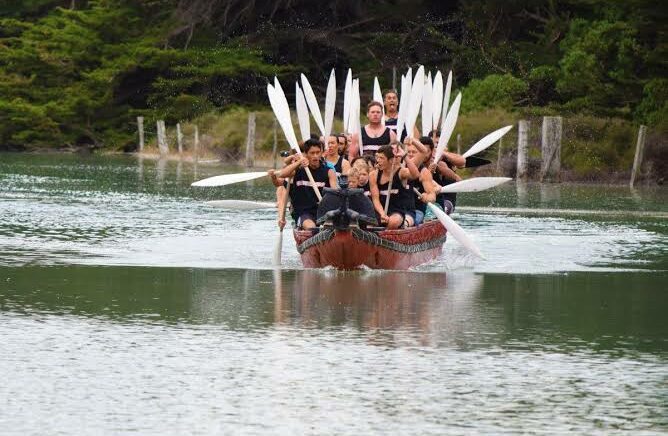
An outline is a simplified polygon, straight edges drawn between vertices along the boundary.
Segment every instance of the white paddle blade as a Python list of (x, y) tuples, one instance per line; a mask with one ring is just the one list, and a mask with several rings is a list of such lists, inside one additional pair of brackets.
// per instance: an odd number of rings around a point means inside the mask
[(407, 115), (408, 107), (410, 99), (410, 93), (411, 83), (406, 76), (402, 76), (401, 81), (401, 90), (399, 106), (398, 110), (397, 129), (396, 133), (398, 139), (400, 139), (405, 125), (405, 120)]
[(299, 155), (300, 152), (294, 132), (287, 103), (284, 99), (284, 93), (281, 97), (277, 91), (278, 90), (269, 83), (267, 86), (267, 91), (271, 106), (288, 142), (292, 149), (296, 150)]
[(242, 200), (238, 200), (229, 199), (225, 200), (216, 200), (206, 201), (205, 204), (209, 206), (226, 209), (235, 210), (251, 210), (268, 209), (272, 209), (276, 207), (276, 203), (269, 202), (265, 202)]
[(422, 128), (421, 131), (423, 136), (427, 136), (431, 130), (432, 118), (432, 85), (431, 72), (429, 72), (426, 78), (424, 83), (422, 103), (422, 113), (421, 124)]
[(310, 122), (308, 108), (305, 99), (304, 95), (299, 86), (298, 82), (295, 83), (296, 95), (296, 106), (301, 136), (303, 141), (309, 140), (310, 136)]
[(427, 203), (427, 205), (432, 212), (439, 220), (446, 229), (449, 234), (450, 234), (465, 247), (479, 257), (485, 260), (485, 257), (462, 228), (443, 211), (432, 203)]
[[(331, 134), (333, 125), (335, 108), (336, 98), (336, 82), (335, 71), (336, 70), (332, 69), (329, 79), (326, 93), (325, 108), (325, 137)], [(327, 137), (324, 138), (325, 143), (327, 143)]]
[(445, 87), (445, 93), (443, 98), (443, 102), (442, 117), (445, 118), (449, 110), (450, 106), (451, 87), (452, 83), (452, 71), (450, 71), (448, 75)]
[(434, 162), (439, 162), (440, 159), (454, 130), (457, 121), (461, 99), (461, 93), (459, 93), (455, 99), (451, 108), (443, 122), (440, 136), (434, 157)]
[(466, 152), (462, 156), (465, 158), (478, 153), (484, 150), (496, 142), (508, 132), (514, 126), (510, 125), (499, 129), (489, 134), (480, 140), (475, 144)]
[(343, 127), (345, 132), (349, 133), (348, 126), (350, 114), (350, 110), (352, 101), (352, 72), (349, 68), (346, 78), (344, 92), (343, 118)]
[(432, 93), (432, 129), (437, 129), (440, 124), (439, 122), (441, 116), (443, 97), (443, 81), (441, 72), (438, 70), (434, 78)]
[(261, 172), (254, 172), (229, 174), (211, 177), (192, 183), (191, 186), (196, 187), (217, 187), (256, 179), (267, 175), (266, 171)]
[(501, 185), (513, 179), (506, 177), (479, 177), (460, 181), (449, 185), (443, 186), (440, 191), (442, 193), (452, 193), (473, 192), (477, 192), (489, 189)]
[(384, 107), (382, 94), (378, 79), (377, 77), (374, 77), (373, 96), (373, 100), (378, 102), (382, 104), (382, 114), (381, 123), (384, 127), (385, 125), (385, 111)]
[(307, 104), (315, 121), (317, 126), (320, 130), (323, 136), (325, 135), (325, 129), (318, 103), (314, 93), (310, 84), (308, 80), (304, 74), (301, 74), (301, 81)]
[(413, 136), (414, 127), (420, 110), (425, 80), (424, 75), (424, 67), (420, 65), (415, 75), (411, 89), (410, 103), (408, 109), (408, 115), (406, 119), (406, 127), (408, 136)]
[(373, 94), (373, 101), (377, 101), (382, 103), (382, 95), (381, 90), (378, 79), (377, 77), (374, 77)]
[(283, 235), (283, 231), (281, 230), (275, 244), (273, 254), (273, 265), (276, 266), (280, 266), (282, 262), (282, 249)]

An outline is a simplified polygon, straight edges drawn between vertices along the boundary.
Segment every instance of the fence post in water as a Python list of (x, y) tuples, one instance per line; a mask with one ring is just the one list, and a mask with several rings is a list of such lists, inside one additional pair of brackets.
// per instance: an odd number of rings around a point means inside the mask
[(194, 135), (193, 154), (194, 152), (194, 162), (196, 163), (198, 162), (199, 142), (199, 137), (198, 126), (195, 126)]
[(165, 124), (163, 120), (157, 120), (157, 134), (158, 144), (159, 150), (161, 155), (166, 155), (169, 151), (166, 139), (166, 131)]
[(634, 160), (630, 182), (630, 188), (633, 188), (637, 174), (640, 170), (643, 158), (645, 141), (646, 133), (646, 129), (647, 129), (645, 125), (641, 125), (638, 132), (637, 142)]
[(457, 154), (460, 154), (461, 156), (461, 133), (460, 135), (458, 132), (456, 141), (457, 145)]
[(517, 179), (526, 179), (528, 175), (528, 148), (529, 140), (528, 142), (530, 122), (526, 120), (520, 120), (518, 124), (518, 140), (517, 163)]
[(558, 182), (560, 177), (560, 153), (562, 134), (562, 117), (544, 117), (542, 128), (542, 164), (540, 181), (543, 182), (545, 180)]
[(255, 112), (250, 112), (248, 118), (247, 142), (246, 147), (246, 167), (253, 167), (254, 165), (255, 134), (256, 122), (256, 116)]
[(276, 168), (277, 166), (277, 121), (275, 117), (274, 116), (273, 123), (273, 142), (272, 151), (273, 167)]
[(137, 120), (138, 129), (139, 141), (139, 153), (143, 152), (144, 146), (144, 124), (143, 126), (144, 117), (138, 115)]
[(176, 123), (177, 141), (178, 151), (179, 155), (181, 155), (183, 151), (183, 141), (182, 143), (183, 138), (182, 131), (181, 133), (180, 123)]

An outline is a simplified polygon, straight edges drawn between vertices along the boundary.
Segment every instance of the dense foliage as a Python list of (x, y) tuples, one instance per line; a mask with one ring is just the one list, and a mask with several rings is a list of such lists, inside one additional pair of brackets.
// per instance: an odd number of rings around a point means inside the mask
[(644, 0), (613, 2), (601, 0), (472, 0), (458, 3), (433, 0), (336, 0), (328, 2), (297, 0), (21, 0), (0, 4), (0, 147), (13, 148), (87, 144), (121, 146), (133, 135), (132, 121), (136, 115), (165, 119), (168, 123), (191, 118), (208, 111), (243, 105), (264, 105), (265, 78), (277, 73), (293, 79), (295, 71), (305, 71), (316, 86), (322, 86), (330, 68), (337, 67), (341, 76), (349, 65), (371, 89), (372, 76), (379, 75), (384, 85), (391, 85), (393, 65), (401, 72), (408, 65), (420, 64), (456, 72), (455, 85), (464, 91), (464, 110), (542, 108), (591, 115), (614, 116), (665, 127), (668, 111), (668, 97), (666, 25), (668, 14), (663, 2)]

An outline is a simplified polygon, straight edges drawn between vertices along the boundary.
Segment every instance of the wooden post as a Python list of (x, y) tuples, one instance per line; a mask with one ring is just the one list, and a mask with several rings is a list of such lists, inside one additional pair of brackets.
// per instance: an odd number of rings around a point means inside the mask
[(516, 178), (526, 180), (528, 173), (528, 157), (529, 133), (530, 123), (526, 120), (520, 120), (518, 124), (517, 168), (517, 173)]
[(396, 89), (396, 66), (393, 66), (392, 81), (392, 89)]
[(254, 165), (255, 134), (256, 126), (256, 116), (255, 112), (250, 112), (248, 118), (247, 142), (246, 145), (246, 167), (253, 167)]
[(199, 137), (198, 126), (195, 126), (194, 137), (193, 151), (194, 155), (194, 162), (196, 163), (198, 162), (199, 142)]
[(457, 145), (457, 154), (460, 154), (461, 156), (461, 134), (458, 133), (457, 136), (457, 141), (456, 139)]
[(273, 167), (277, 169), (277, 121), (275, 117), (274, 116), (273, 123), (273, 144), (272, 149)]
[(497, 163), (496, 168), (496, 172), (499, 173), (500, 171), (501, 164), (502, 150), (502, 142), (503, 138), (500, 138), (498, 144), (499, 144), (498, 149)]
[(562, 117), (544, 117), (542, 128), (542, 164), (540, 181), (543, 182), (545, 180), (558, 182), (560, 177), (560, 154), (562, 134)]
[(139, 141), (139, 153), (143, 152), (144, 147), (145, 143), (144, 132), (144, 117), (138, 115), (137, 120), (138, 129)]
[(630, 188), (633, 188), (637, 174), (640, 170), (642, 164), (646, 134), (647, 127), (645, 125), (641, 125), (639, 129), (638, 134), (635, 154), (631, 177), (630, 182)]
[(165, 124), (163, 120), (157, 120), (157, 134), (158, 144), (159, 150), (161, 155), (166, 155), (169, 151), (166, 138), (166, 131)]
[(183, 151), (183, 137), (180, 126), (180, 122), (176, 124), (177, 140), (178, 151), (179, 155), (181, 155)]

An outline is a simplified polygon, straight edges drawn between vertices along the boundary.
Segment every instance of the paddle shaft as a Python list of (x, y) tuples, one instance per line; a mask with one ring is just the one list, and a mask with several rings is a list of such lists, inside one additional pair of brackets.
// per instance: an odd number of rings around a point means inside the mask
[(388, 187), (387, 194), (384, 207), (384, 212), (386, 216), (388, 212), (393, 180), (394, 172), (394, 158), (391, 165), (390, 178), (388, 183)]

